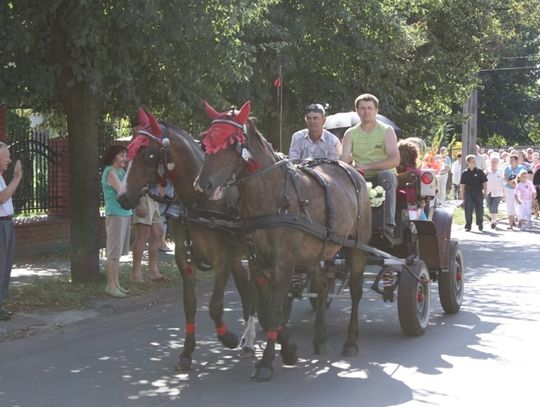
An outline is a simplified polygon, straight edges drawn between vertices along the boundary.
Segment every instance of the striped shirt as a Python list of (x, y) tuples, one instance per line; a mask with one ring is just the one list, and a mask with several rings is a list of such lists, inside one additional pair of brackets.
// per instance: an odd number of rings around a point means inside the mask
[(341, 157), (342, 147), (341, 143), (337, 137), (328, 131), (323, 129), (323, 132), (320, 138), (315, 142), (309, 137), (309, 133), (307, 129), (303, 129), (293, 134), (289, 152), (289, 158), (292, 160), (301, 160), (321, 158), (325, 158), (333, 160), (337, 160)]

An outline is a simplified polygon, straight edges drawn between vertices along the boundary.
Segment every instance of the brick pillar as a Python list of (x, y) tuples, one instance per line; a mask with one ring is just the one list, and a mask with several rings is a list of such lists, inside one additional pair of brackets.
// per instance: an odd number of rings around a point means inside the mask
[(5, 106), (1, 105), (0, 106), (0, 141), (8, 143), (7, 142), (7, 110)]
[(49, 140), (49, 148), (56, 153), (57, 164), (55, 166), (55, 171), (49, 171), (49, 201), (53, 207), (49, 208), (48, 215), (53, 216), (70, 217), (70, 189), (69, 187), (70, 175), (68, 137), (63, 137)]

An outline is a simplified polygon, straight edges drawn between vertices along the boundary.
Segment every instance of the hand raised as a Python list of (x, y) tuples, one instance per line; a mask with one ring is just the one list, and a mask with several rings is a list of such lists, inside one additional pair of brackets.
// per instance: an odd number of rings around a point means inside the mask
[(17, 160), (14, 167), (14, 177), (19, 179), (22, 178), (22, 165), (20, 161), (21, 160)]

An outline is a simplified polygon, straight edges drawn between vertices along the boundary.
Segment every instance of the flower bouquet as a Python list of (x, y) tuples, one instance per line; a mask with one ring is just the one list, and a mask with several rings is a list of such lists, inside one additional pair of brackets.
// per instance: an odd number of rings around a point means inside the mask
[(373, 187), (373, 185), (371, 182), (367, 182), (368, 193), (371, 207), (377, 207), (381, 206), (385, 199), (385, 192), (382, 186), (377, 186)]

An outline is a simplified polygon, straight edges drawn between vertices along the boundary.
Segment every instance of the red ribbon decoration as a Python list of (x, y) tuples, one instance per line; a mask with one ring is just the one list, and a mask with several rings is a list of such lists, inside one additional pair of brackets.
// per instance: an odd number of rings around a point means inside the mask
[(218, 336), (225, 336), (228, 331), (227, 327), (225, 323), (221, 323), (223, 324), (221, 326), (216, 328), (216, 333), (217, 331)]

